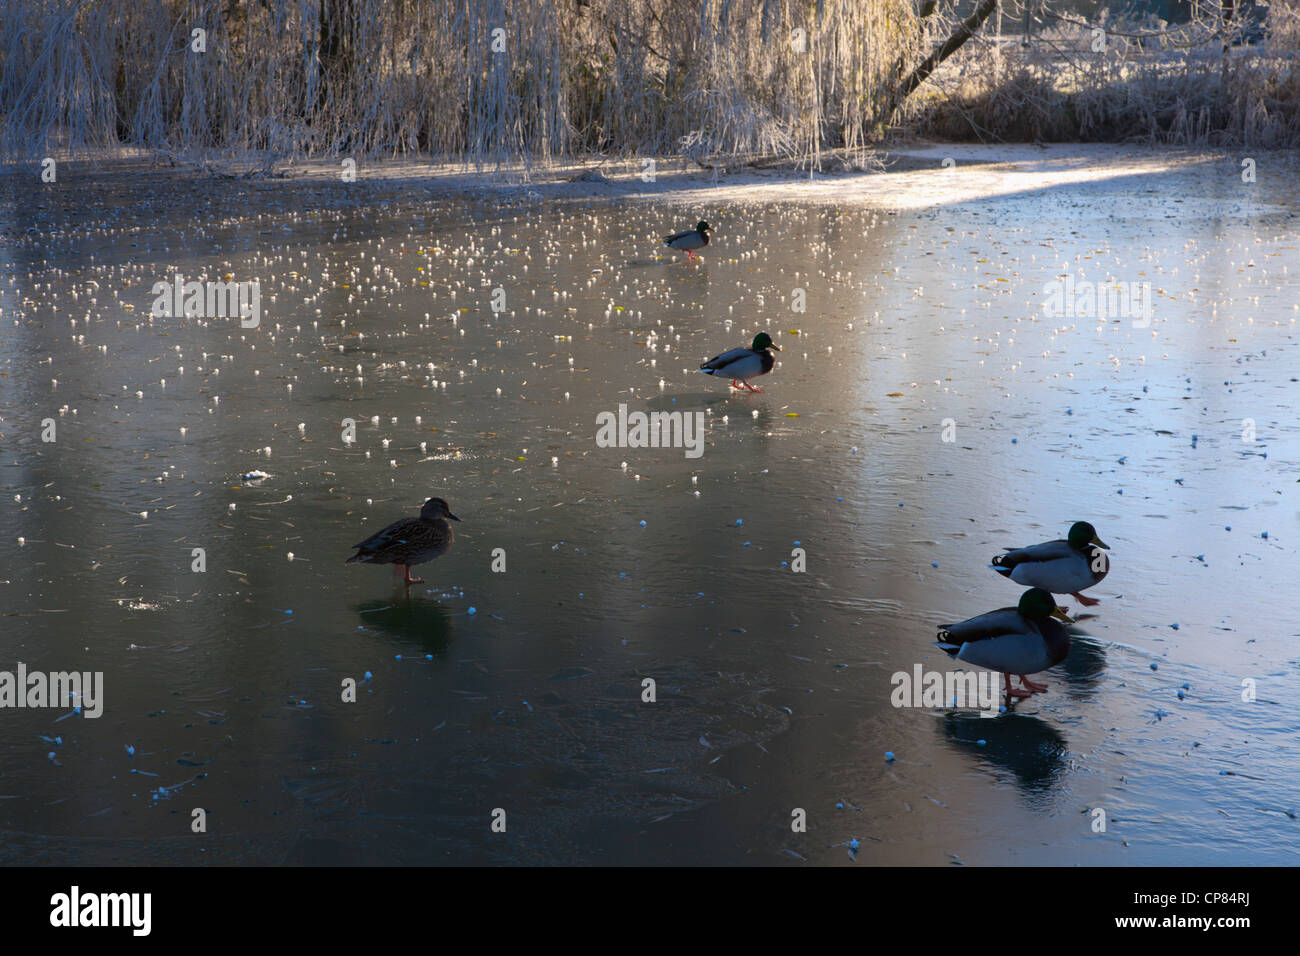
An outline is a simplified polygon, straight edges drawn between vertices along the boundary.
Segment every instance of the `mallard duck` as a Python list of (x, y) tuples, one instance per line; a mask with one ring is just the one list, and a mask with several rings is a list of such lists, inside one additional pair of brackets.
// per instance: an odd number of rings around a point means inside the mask
[(1107, 545), (1099, 539), (1093, 526), (1089, 522), (1082, 521), (1072, 524), (1066, 540), (1053, 540), (993, 557), (991, 566), (1001, 574), (1022, 585), (1042, 588), (1054, 594), (1070, 594), (1083, 606), (1095, 605), (1100, 602), (1077, 592), (1100, 582), (1109, 571), (1108, 557), (1100, 549), (1109, 549)]
[[(1041, 671), (1060, 663), (1068, 655), (1070, 648), (1069, 631), (1056, 620), (1074, 624), (1064, 608), (1057, 606), (1052, 594), (1041, 588), (1031, 588), (1022, 595), (1017, 607), (1008, 607), (989, 612), (956, 624), (941, 625), (935, 644), (953, 658), (1003, 673), (1007, 697), (1024, 697), (1047, 690), (1047, 686), (1030, 681), (1025, 675)], [(1012, 689), (1010, 679), (1012, 674), (1017, 675), (1026, 690)]]
[(736, 348), (723, 353), (702, 364), (699, 370), (706, 374), (723, 376), (731, 378), (731, 387), (738, 389), (745, 388), (752, 392), (763, 392), (762, 388), (756, 388), (748, 384), (749, 379), (769, 373), (773, 368), (775, 359), (770, 350), (780, 351), (767, 333), (761, 332), (756, 335), (750, 348)]
[(405, 584), (424, 583), (423, 579), (410, 577), (410, 566), (427, 562), (447, 552), (453, 544), (454, 536), (452, 528), (445, 519), (461, 520), (451, 512), (445, 500), (434, 497), (425, 502), (418, 518), (402, 518), (354, 546), (359, 551), (344, 563), (394, 564), (403, 569)]
[(696, 258), (694, 250), (704, 248), (710, 242), (708, 233), (711, 227), (706, 221), (701, 220), (694, 229), (677, 233), (663, 238), (663, 243), (670, 248), (686, 251), (689, 258)]

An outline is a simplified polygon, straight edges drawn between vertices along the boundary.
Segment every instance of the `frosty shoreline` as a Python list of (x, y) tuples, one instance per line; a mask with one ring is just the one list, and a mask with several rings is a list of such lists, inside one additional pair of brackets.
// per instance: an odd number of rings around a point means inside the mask
[[(1208, 151), (1099, 144), (1010, 145), (940, 144), (904, 148), (885, 154), (886, 170), (809, 173), (787, 168), (704, 169), (677, 158), (660, 159), (650, 182), (642, 160), (521, 165), (476, 169), (459, 164), (432, 164), (402, 160), (360, 161), (354, 182), (342, 181), (342, 160), (314, 161), (297, 164), (271, 176), (209, 175), (191, 166), (161, 166), (136, 154), (60, 162), (59, 186), (76, 187), (105, 175), (237, 185), (268, 191), (298, 186), (322, 186), (375, 198), (400, 198), (495, 195), (514, 201), (572, 199), (655, 199), (661, 201), (780, 201), (810, 203), (860, 203), (900, 209), (921, 209), (1055, 187), (1099, 184), (1127, 177), (1157, 177), (1180, 184), (1164, 197), (1169, 201), (1193, 195), (1183, 190), (1193, 182), (1214, 180), (1223, 184), (1225, 194), (1243, 186), (1242, 161), (1254, 159), (1257, 180), (1285, 179), (1300, 171), (1300, 156), (1289, 150)], [(20, 177), (40, 167), (33, 164), (8, 164), (7, 177)]]

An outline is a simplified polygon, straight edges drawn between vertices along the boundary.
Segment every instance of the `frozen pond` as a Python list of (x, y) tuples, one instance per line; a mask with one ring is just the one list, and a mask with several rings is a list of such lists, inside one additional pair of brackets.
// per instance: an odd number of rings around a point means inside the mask
[[(0, 709), (0, 862), (231, 863), (1294, 864), (1300, 856), (1299, 564), (1300, 180), (1266, 165), (1250, 185), (1230, 159), (923, 203), (792, 198), (755, 189), (630, 197), (434, 196), (417, 189), (213, 181), (84, 167), (45, 187), (27, 170), (5, 172), (0, 334), (0, 669), (103, 672), (103, 715), (91, 720), (65, 709)], [(987, 567), (998, 549), (1061, 537), (1075, 519), (1094, 523), (1114, 562), (1066, 662), (1037, 678), (1051, 687), (1000, 717), (891, 705), (893, 673), (955, 668), (933, 644), (937, 625), (1015, 603), (1022, 590)], [(444, 497), (458, 516), (455, 545), (407, 592), (387, 567), (343, 564), (353, 545), (432, 497)], [(230, 318), (150, 317), (155, 284), (176, 278), (260, 282), (260, 326)], [(628, 411), (703, 413), (703, 450), (597, 446), (597, 417)], [(735, 393), (697, 365), (765, 330), (782, 350), (761, 394)], [(1150, 289), (1148, 314), (1047, 314), (1050, 283)], [(714, 229), (698, 263), (655, 243), (704, 217)], [(191, 833), (193, 809), (205, 809), (207, 833)]]

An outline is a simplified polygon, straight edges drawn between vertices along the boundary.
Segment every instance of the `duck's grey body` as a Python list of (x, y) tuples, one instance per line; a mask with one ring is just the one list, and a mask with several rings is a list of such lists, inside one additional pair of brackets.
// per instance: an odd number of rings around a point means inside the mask
[(942, 626), (938, 646), (956, 659), (992, 670), (1015, 675), (1037, 673), (1060, 663), (1069, 653), (1070, 641), (1068, 631), (1054, 620), (1034, 621), (1022, 615), (1017, 608), (1011, 607), (989, 612), (959, 623)]
[(769, 373), (773, 367), (775, 359), (771, 352), (765, 349), (760, 351), (742, 347), (727, 351), (702, 364), (700, 370), (706, 374), (722, 376), (742, 381)]
[[(953, 658), (1003, 673), (1007, 697), (1024, 697), (1047, 690), (1046, 686), (1031, 682), (1026, 675), (1048, 669), (1064, 660), (1070, 651), (1070, 634), (1057, 620), (1073, 625), (1064, 608), (1056, 606), (1053, 595), (1042, 588), (1030, 588), (1023, 593), (1018, 606), (998, 609), (954, 624), (941, 625), (935, 644)], [(1010, 676), (1017, 674), (1026, 690), (1012, 690)]]
[(706, 374), (723, 376), (731, 379), (733, 388), (759, 392), (763, 390), (751, 386), (747, 380), (766, 374), (773, 369), (775, 361), (772, 351), (780, 351), (766, 332), (759, 332), (755, 337), (750, 348), (736, 348), (720, 354), (701, 364), (700, 371)]
[(1026, 587), (1039, 587), (1055, 594), (1071, 594), (1093, 586), (1105, 578), (1109, 571), (1108, 560), (1101, 549), (1090, 546), (1075, 548), (1066, 540), (1062, 539), (1022, 548), (994, 557), (993, 566), (1001, 574)]
[(663, 242), (666, 246), (683, 251), (691, 251), (703, 248), (708, 245), (709, 239), (708, 234), (695, 230), (687, 230), (664, 238)]
[(684, 231), (664, 237), (663, 242), (667, 247), (687, 252), (689, 257), (694, 257), (695, 250), (703, 248), (708, 245), (710, 228), (707, 222), (701, 220), (695, 229)]

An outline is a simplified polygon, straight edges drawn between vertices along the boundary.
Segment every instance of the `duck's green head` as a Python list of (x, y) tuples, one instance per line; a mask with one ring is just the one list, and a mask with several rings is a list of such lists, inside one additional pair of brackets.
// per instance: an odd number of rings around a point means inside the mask
[(1041, 588), (1031, 588), (1023, 593), (1018, 605), (1018, 609), (1023, 615), (1031, 620), (1040, 621), (1052, 617), (1067, 623), (1075, 623), (1069, 616), (1066, 609), (1057, 605), (1052, 594)]
[(1104, 549), (1110, 547), (1100, 540), (1093, 526), (1089, 522), (1081, 521), (1073, 524), (1069, 530), (1067, 539), (1072, 548), (1081, 549), (1089, 545), (1095, 545)]
[(753, 351), (760, 351), (770, 349), (781, 351), (779, 347), (775, 345), (769, 335), (764, 332), (760, 332), (756, 336), (751, 347)]
[(705, 221), (702, 220), (697, 223), (696, 230), (701, 233), (705, 233), (711, 230), (710, 225)]

